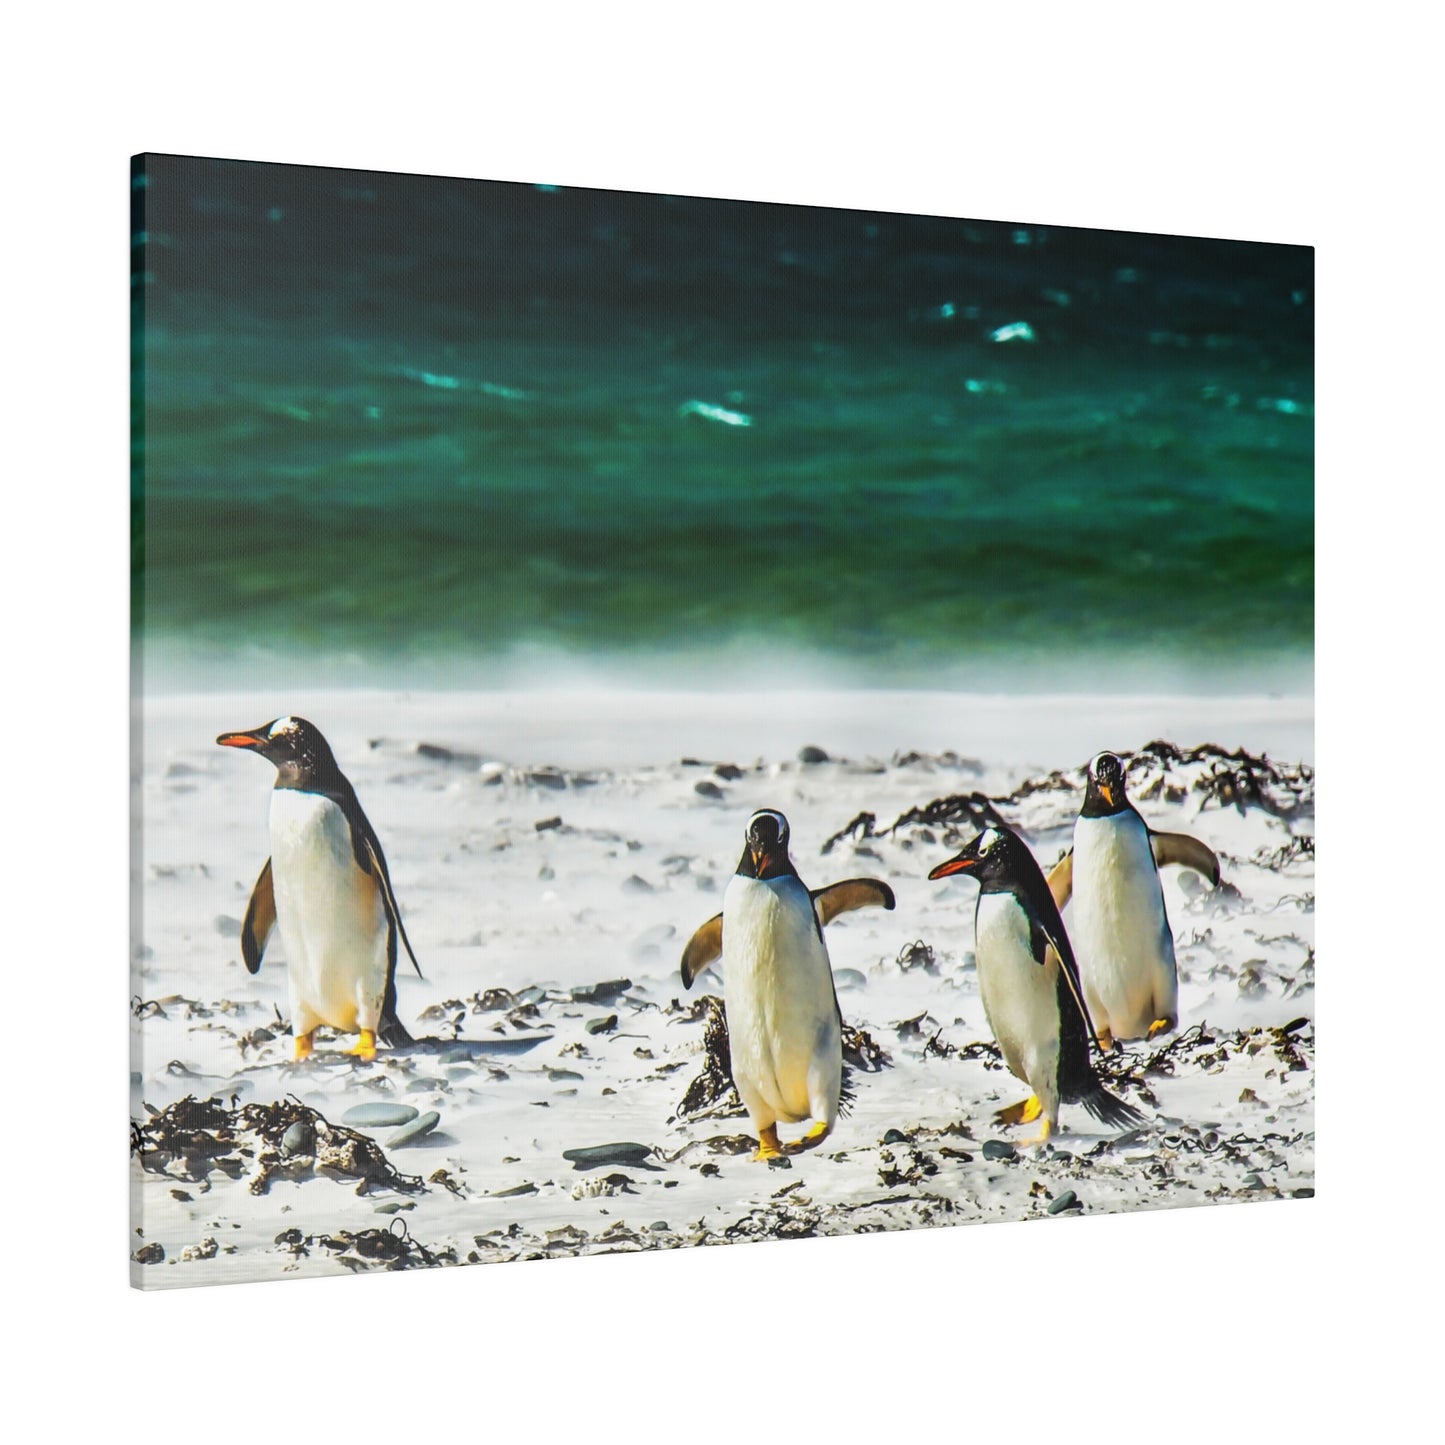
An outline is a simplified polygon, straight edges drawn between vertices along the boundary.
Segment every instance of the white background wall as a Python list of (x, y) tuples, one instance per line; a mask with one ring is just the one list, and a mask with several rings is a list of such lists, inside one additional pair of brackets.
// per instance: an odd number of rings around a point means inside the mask
[[(1439, 896), (1423, 816), (1438, 813), (1439, 162), (1433, 50), (1408, 7), (1201, 6), (651, 5), (535, 7), (252, 4), (23, 9), (7, 20), (3, 489), (6, 779), (0, 802), (5, 930), (0, 1155), (7, 1161), (0, 1307), (17, 1373), (5, 1407), (22, 1440), (43, 1427), (220, 1439), (369, 1437), (384, 1428), (467, 1438), (771, 1438), (1292, 1439), (1323, 1429), (1404, 1427), (1435, 1386), (1440, 1246)], [(1319, 1198), (1298, 1203), (345, 1281), (138, 1297), (125, 1288), (126, 157), (145, 149), (1310, 243), (1319, 247), (1319, 746), (1325, 813), (1320, 951)], [(70, 1242), (58, 1255), (37, 1254), (26, 1231), (41, 1215)], [(911, 1402), (943, 1381), (946, 1407)]]

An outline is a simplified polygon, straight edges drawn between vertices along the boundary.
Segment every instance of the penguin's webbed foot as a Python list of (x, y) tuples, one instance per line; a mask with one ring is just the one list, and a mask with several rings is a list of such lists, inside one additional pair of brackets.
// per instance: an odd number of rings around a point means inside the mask
[(367, 1062), (373, 1062), (376, 1057), (376, 1037), (374, 1031), (367, 1029), (361, 1029), (357, 1045), (347, 1052), (351, 1056)]
[(785, 1151), (778, 1138), (776, 1124), (759, 1129), (759, 1147), (752, 1157), (755, 1162), (767, 1162), (785, 1157)]
[(1055, 1127), (1053, 1122), (1048, 1117), (1044, 1117), (1041, 1124), (1039, 1135), (1019, 1142), (1016, 1148), (1023, 1149), (1048, 1143)]
[(1096, 1037), (1099, 1045), (1102, 1050), (1106, 1052), (1113, 1050), (1115, 1047), (1115, 1041), (1108, 1027), (1097, 1031)]
[(787, 1154), (798, 1154), (819, 1146), (831, 1133), (832, 1127), (829, 1123), (818, 1122), (799, 1139), (783, 1147)]
[(1151, 1040), (1160, 1034), (1170, 1032), (1177, 1028), (1178, 1018), (1168, 1016), (1154, 1020), (1148, 1030), (1146, 1037)]
[(301, 1062), (310, 1057), (314, 1050), (314, 1031), (297, 1035), (295, 1039), (294, 1062)]
[(1036, 1094), (1015, 1104), (999, 1110), (994, 1115), (995, 1123), (1001, 1126), (1010, 1126), (1030, 1123), (1039, 1118), (1042, 1112), (1042, 1103)]

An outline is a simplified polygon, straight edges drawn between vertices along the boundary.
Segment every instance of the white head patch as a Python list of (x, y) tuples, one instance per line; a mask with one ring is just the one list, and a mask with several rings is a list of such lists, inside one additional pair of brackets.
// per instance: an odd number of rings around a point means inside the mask
[(286, 734), (299, 731), (299, 724), (293, 716), (288, 715), (275, 721), (270, 728), (268, 738), (273, 739)]
[(985, 856), (1002, 837), (996, 828), (990, 827), (978, 836), (977, 852), (980, 857)]

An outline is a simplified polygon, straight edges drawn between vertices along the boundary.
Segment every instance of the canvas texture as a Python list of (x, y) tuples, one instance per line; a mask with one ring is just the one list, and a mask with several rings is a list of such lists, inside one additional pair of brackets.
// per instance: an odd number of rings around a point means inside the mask
[(142, 1289), (312, 1277), (1028, 1219), (1046, 1228), (1093, 1213), (1309, 1198), (1314, 1192), (1313, 250), (1294, 246), (146, 154), (133, 161), (131, 1276)]

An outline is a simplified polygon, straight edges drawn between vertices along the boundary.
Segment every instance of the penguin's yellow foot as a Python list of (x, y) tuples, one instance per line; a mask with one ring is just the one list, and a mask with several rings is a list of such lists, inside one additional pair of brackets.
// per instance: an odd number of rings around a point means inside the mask
[(1029, 1123), (1040, 1117), (1042, 1110), (1041, 1102), (1037, 1095), (1032, 1095), (1027, 1099), (997, 1111), (994, 1117), (996, 1124), (1003, 1126), (1010, 1126)]
[(294, 1062), (302, 1062), (311, 1055), (314, 1049), (314, 1031), (308, 1033), (296, 1035), (295, 1042)]
[(372, 1030), (362, 1029), (356, 1046), (347, 1052), (352, 1056), (370, 1062), (376, 1059), (376, 1036)]
[(1021, 1149), (1047, 1143), (1051, 1136), (1054, 1126), (1051, 1120), (1046, 1117), (1042, 1120), (1039, 1134), (1032, 1138), (1021, 1141), (1016, 1147)]
[(1177, 1018), (1167, 1017), (1153, 1020), (1146, 1037), (1151, 1040), (1160, 1034), (1172, 1031), (1177, 1027)]
[(760, 1138), (759, 1147), (752, 1157), (754, 1161), (763, 1162), (784, 1157), (785, 1152), (778, 1138), (776, 1125), (771, 1125), (760, 1130)]
[(784, 1147), (787, 1154), (798, 1154), (818, 1146), (826, 1139), (831, 1132), (832, 1126), (826, 1123), (818, 1122), (799, 1139)]

